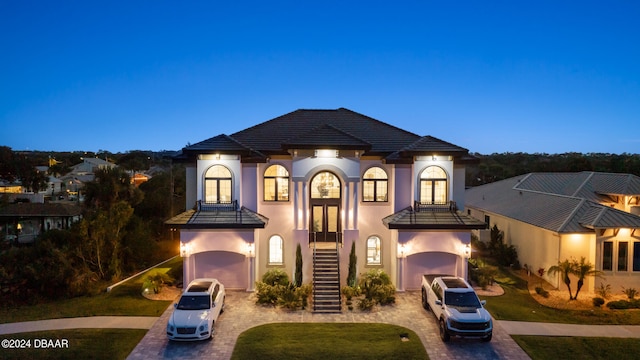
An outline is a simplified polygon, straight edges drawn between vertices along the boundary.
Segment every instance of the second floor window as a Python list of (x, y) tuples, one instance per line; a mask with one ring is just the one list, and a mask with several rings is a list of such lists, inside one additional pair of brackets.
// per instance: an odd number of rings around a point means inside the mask
[(207, 170), (205, 174), (204, 188), (205, 194), (205, 202), (210, 203), (230, 203), (232, 200), (232, 176), (230, 170), (221, 165), (214, 165)]
[(289, 201), (289, 174), (286, 168), (280, 165), (271, 165), (266, 170), (264, 174), (264, 201)]
[(363, 202), (384, 202), (388, 201), (387, 195), (388, 193), (388, 180), (386, 172), (381, 167), (372, 167), (365, 172), (363, 176)]
[(420, 173), (420, 203), (425, 204), (447, 204), (447, 176), (444, 170), (437, 166), (429, 166)]

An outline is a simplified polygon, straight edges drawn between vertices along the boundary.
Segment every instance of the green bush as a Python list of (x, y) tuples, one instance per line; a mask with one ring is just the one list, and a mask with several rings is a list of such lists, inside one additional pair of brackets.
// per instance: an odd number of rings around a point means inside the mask
[(550, 294), (549, 293), (548, 291), (539, 286), (535, 288), (536, 293), (546, 298), (548, 298)]
[(371, 270), (360, 277), (359, 286), (365, 298), (360, 300), (359, 306), (361, 310), (368, 310), (377, 304), (384, 305), (395, 303), (395, 287), (391, 282), (390, 278), (382, 269)]
[(601, 307), (605, 302), (605, 300), (601, 297), (594, 297), (592, 300), (594, 307)]
[(634, 288), (624, 288), (623, 286), (623, 293), (629, 298), (627, 299), (633, 300), (638, 293), (638, 291)]
[(259, 304), (275, 305), (277, 303), (280, 293), (279, 287), (281, 287), (284, 285), (272, 285), (262, 282), (256, 282), (256, 290), (255, 294), (257, 299), (256, 298), (256, 303)]
[(608, 302), (606, 306), (612, 309), (624, 310), (625, 309), (640, 309), (640, 300), (634, 300), (636, 299), (632, 300), (622, 300), (612, 301)]
[(280, 306), (286, 308), (290, 310), (295, 310), (302, 306), (301, 300), (297, 292), (297, 288), (294, 283), (289, 283), (289, 284), (280, 288), (280, 293), (278, 294), (277, 303)]
[(275, 269), (268, 270), (262, 277), (262, 282), (272, 286), (277, 285), (281, 285), (285, 286), (289, 283), (289, 279), (287, 273), (281, 269)]
[(608, 299), (610, 296), (611, 292), (611, 288), (610, 284), (608, 284), (600, 283), (599, 287), (596, 291), (597, 294), (604, 299)]
[(354, 297), (360, 296), (361, 293), (359, 288), (358, 287), (344, 286), (341, 290), (342, 295), (348, 300), (350, 300)]
[(157, 272), (146, 276), (143, 281), (142, 290), (143, 292), (151, 289), (156, 294), (160, 293), (162, 289), (165, 285), (173, 283), (174, 279), (166, 273), (162, 272)]

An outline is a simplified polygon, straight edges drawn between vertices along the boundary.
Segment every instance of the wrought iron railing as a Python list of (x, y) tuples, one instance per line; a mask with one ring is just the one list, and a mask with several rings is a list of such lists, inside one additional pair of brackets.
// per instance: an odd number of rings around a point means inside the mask
[(224, 202), (206, 202), (198, 199), (197, 204), (197, 210), (200, 211), (237, 211), (238, 207), (237, 200), (228, 201)]
[(456, 212), (458, 209), (455, 201), (443, 202), (439, 202), (423, 203), (415, 200), (414, 207), (414, 211), (417, 212)]

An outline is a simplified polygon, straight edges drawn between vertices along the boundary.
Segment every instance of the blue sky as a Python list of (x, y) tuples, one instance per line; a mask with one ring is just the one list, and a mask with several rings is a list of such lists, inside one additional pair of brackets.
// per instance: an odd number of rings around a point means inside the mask
[(229, 2), (207, 1), (44, 1), (0, 0), (0, 144), (17, 150), (84, 151), (175, 150), (219, 134), (230, 134), (297, 109), (333, 109), (344, 107), (421, 135), (431, 135), (482, 154), (509, 152), (548, 153), (579, 152), (640, 153), (640, 4), (636, 1), (287, 1)]

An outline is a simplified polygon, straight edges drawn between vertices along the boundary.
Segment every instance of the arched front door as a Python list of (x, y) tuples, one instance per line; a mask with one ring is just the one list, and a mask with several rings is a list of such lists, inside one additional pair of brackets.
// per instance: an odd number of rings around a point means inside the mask
[(310, 241), (327, 242), (333, 242), (340, 241), (341, 227), (340, 207), (341, 205), (341, 184), (339, 179), (334, 173), (324, 171), (315, 175), (311, 181), (310, 198), (310, 224), (309, 229)]

